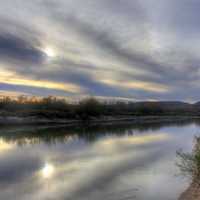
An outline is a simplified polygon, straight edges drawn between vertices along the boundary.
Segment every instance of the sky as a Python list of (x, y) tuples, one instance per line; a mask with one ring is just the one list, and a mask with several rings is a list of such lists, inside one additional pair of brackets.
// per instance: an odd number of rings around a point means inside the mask
[(73, 99), (89, 96), (108, 99), (124, 99), (137, 101), (156, 100), (178, 100), (191, 102), (198, 101), (200, 97), (199, 87), (200, 81), (200, 39), (199, 35), (200, 27), (200, 0), (87, 0), (0, 0), (0, 95), (14, 95), (47, 96), (51, 95)]

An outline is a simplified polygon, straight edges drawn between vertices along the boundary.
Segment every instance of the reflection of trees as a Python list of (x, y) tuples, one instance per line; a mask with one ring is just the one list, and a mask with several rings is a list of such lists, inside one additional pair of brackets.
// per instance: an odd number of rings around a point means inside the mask
[(14, 142), (19, 145), (32, 144), (38, 144), (42, 142), (49, 144), (54, 144), (58, 142), (68, 142), (71, 138), (75, 138), (83, 140), (87, 142), (92, 142), (96, 140), (101, 137), (115, 135), (113, 136), (133, 135), (137, 132), (143, 133), (142, 132), (158, 130), (162, 127), (172, 125), (181, 126), (186, 125), (191, 122), (186, 121), (184, 122), (163, 122), (157, 123), (159, 122), (153, 123), (135, 123), (117, 124), (119, 125), (114, 124), (106, 125), (82, 125), (74, 127), (63, 127), (65, 126), (59, 127), (57, 126), (53, 127), (35, 126), (31, 126), (15, 127), (17, 126), (9, 127), (1, 127), (0, 132), (0, 137), (8, 142)]
[(179, 157), (178, 161), (177, 165), (178, 165), (182, 174), (185, 175), (189, 176), (192, 180), (192, 182), (188, 189), (181, 195), (179, 199), (182, 200), (199, 200), (200, 198), (200, 156), (200, 137), (195, 137), (195, 144), (192, 153), (185, 153), (182, 151), (178, 151), (177, 153), (178, 159)]

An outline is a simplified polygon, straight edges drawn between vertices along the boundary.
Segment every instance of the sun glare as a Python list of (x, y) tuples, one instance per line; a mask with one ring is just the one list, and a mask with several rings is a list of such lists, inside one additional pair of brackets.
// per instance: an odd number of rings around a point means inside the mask
[(14, 144), (8, 143), (2, 139), (0, 139), (0, 152), (1, 152), (12, 149), (14, 146)]
[(50, 164), (46, 163), (43, 169), (42, 170), (42, 176), (45, 178), (49, 178), (53, 175), (54, 171), (54, 167)]
[(56, 55), (55, 50), (54, 49), (50, 47), (46, 47), (44, 50), (45, 54), (49, 57), (55, 57)]

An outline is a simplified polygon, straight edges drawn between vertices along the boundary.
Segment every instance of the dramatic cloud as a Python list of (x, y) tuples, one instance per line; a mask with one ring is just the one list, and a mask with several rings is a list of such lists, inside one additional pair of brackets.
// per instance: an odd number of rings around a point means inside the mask
[(1, 59), (12, 59), (21, 61), (33, 64), (41, 64), (45, 57), (45, 54), (41, 51), (33, 46), (28, 42), (22, 39), (12, 35), (10, 33), (6, 33), (4, 34), (0, 34), (0, 55)]
[(199, 100), (198, 88), (200, 75), (200, 58), (198, 54), (200, 41), (198, 37), (199, 27), (199, 11), (200, 3), (195, 0), (188, 1), (184, 0), (173, 1), (135, 0), (97, 0), (91, 1), (73, 0), (49, 0), (41, 1), (10, 0), (1, 2), (0, 13), (0, 93), (24, 94), (44, 96), (49, 95), (56, 95), (74, 98), (90, 95), (107, 98), (125, 98), (137, 100), (177, 100), (194, 101)]

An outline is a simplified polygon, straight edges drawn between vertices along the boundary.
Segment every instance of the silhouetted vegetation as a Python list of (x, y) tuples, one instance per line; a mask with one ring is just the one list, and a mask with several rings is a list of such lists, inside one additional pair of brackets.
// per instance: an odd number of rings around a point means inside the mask
[(137, 116), (177, 116), (175, 115), (184, 116), (200, 116), (200, 108), (199, 103), (195, 104), (192, 104), (180, 102), (115, 102), (101, 102), (94, 98), (88, 98), (81, 101), (77, 103), (72, 103), (68, 102), (64, 99), (62, 99), (51, 96), (43, 98), (21, 96), (15, 99), (8, 97), (0, 97), (0, 117), (6, 117), (10, 116), (15, 117), (33, 117), (49, 119), (57, 119), (86, 120), (102, 118), (111, 117), (120, 118), (124, 117)]
[(191, 178), (191, 182), (189, 187), (180, 195), (179, 200), (196, 200), (200, 198), (200, 137), (195, 137), (195, 143), (193, 151), (190, 153), (186, 153), (182, 151), (183, 150), (177, 152), (178, 159), (178, 163), (177, 164), (179, 167), (182, 174)]
[(103, 115), (104, 108), (103, 110), (103, 105), (95, 99), (93, 98), (88, 98), (90, 99), (86, 99), (82, 101), (80, 101), (76, 108), (76, 111), (75, 112), (81, 119), (86, 120), (90, 119), (92, 117), (99, 117), (102, 113)]
[(179, 166), (182, 173), (182, 174), (191, 176), (192, 178), (199, 181), (200, 175), (200, 137), (195, 137), (195, 145), (193, 150), (192, 153), (186, 153), (182, 151), (181, 150), (177, 152), (177, 156), (179, 157), (179, 162), (176, 164)]

